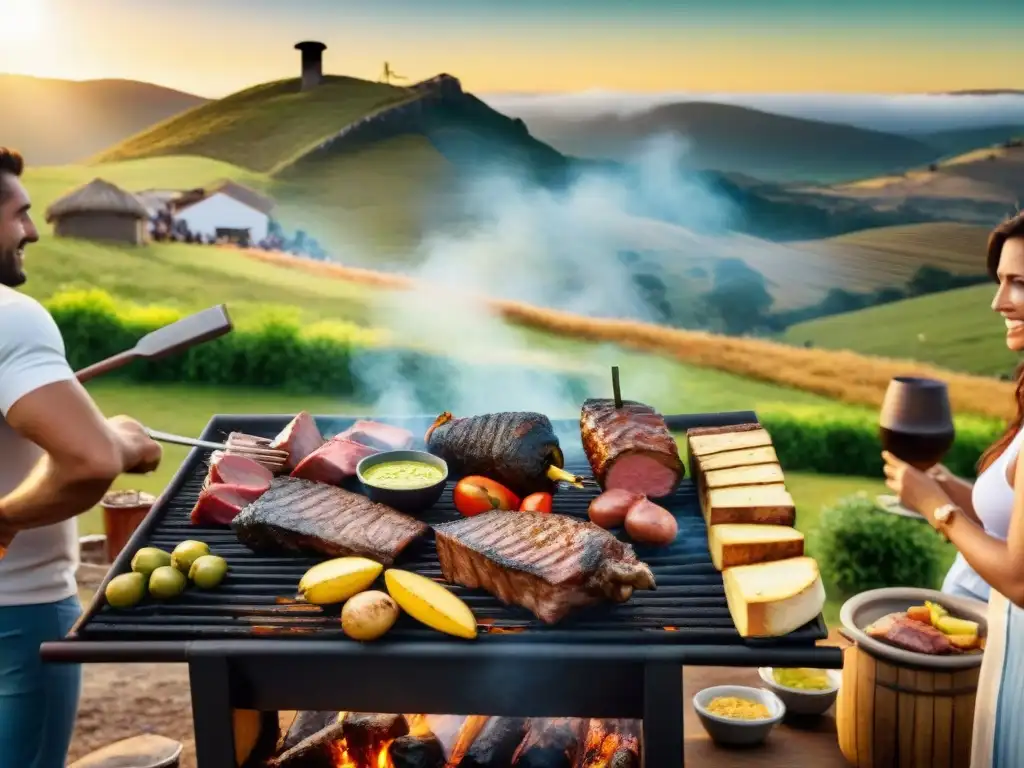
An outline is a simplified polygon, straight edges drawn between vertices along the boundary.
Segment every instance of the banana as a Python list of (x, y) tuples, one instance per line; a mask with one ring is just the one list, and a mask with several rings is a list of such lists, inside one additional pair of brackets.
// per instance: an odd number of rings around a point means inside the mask
[(310, 604), (325, 605), (343, 602), (354, 595), (367, 589), (380, 574), (383, 569), (381, 564), (366, 558), (353, 556), (338, 558), (319, 563), (308, 570), (299, 582), (298, 591), (300, 597)]

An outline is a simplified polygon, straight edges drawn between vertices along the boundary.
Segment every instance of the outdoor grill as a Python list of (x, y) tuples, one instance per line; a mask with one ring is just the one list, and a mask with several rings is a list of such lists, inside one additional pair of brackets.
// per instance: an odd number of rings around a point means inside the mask
[[(638, 556), (654, 569), (658, 590), (637, 593), (626, 603), (585, 608), (554, 626), (546, 626), (524, 609), (506, 606), (482, 591), (450, 587), (472, 607), (481, 627), (476, 641), (454, 639), (403, 617), (381, 640), (364, 644), (348, 640), (341, 631), (338, 612), (293, 601), (300, 576), (322, 558), (256, 555), (238, 541), (230, 528), (192, 526), (188, 518), (204, 480), (209, 452), (195, 448), (114, 564), (94, 599), (66, 639), (42, 646), (43, 659), (53, 662), (185, 662), (189, 664), (197, 757), (200, 768), (221, 768), (235, 764), (232, 710), (341, 710), (365, 712), (642, 719), (644, 765), (666, 768), (683, 765), (683, 699), (681, 670), (684, 665), (842, 667), (840, 650), (815, 645), (828, 634), (822, 617), (783, 638), (745, 641), (736, 632), (726, 604), (721, 576), (710, 563), (704, 521), (693, 484), (687, 479), (664, 505), (677, 515), (680, 534), (672, 547), (635, 546)], [(140, 547), (152, 545), (169, 551), (184, 539), (200, 539), (229, 562), (229, 574), (219, 588), (209, 591), (190, 589), (177, 600), (112, 611), (101, 598), (108, 579), (130, 570), (131, 557)], [(232, 430), (272, 438), (291, 416), (217, 415), (207, 424), (202, 440), (223, 440)], [(441, 575), (432, 539), (412, 545), (394, 565), (435, 579)], [(752, 411), (666, 417), (672, 431), (755, 421)], [(555, 422), (571, 473), (591, 474), (578, 439), (578, 423)], [(556, 495), (556, 512), (585, 517), (593, 492), (569, 489)], [(432, 524), (457, 518), (449, 491), (422, 519)], [(317, 417), (322, 433), (332, 435), (349, 426), (355, 418)], [(433, 419), (383, 419), (422, 434)]]

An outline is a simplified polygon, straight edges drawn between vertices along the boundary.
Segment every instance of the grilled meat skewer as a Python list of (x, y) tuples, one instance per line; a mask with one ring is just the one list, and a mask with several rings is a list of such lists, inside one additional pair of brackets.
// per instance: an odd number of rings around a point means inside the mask
[(497, 481), (521, 497), (538, 492), (553, 492), (560, 480), (582, 488), (583, 480), (563, 470), (564, 456), (550, 420), (543, 414), (532, 412), (505, 412), (455, 419), (450, 412), (443, 412), (425, 434), (424, 440), (429, 452), (446, 460), (453, 475), (482, 475)]

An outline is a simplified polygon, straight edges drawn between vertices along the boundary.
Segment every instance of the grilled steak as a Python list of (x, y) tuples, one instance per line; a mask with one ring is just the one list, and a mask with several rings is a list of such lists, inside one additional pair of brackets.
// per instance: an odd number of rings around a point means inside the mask
[(324, 439), (319, 430), (313, 417), (307, 412), (303, 411), (293, 418), (291, 422), (274, 438), (269, 447), (274, 449), (285, 450), (288, 454), (288, 459), (285, 466), (285, 471), (291, 471), (306, 457), (325, 443)]
[(378, 449), (370, 447), (343, 437), (335, 437), (304, 458), (291, 473), (291, 477), (332, 485), (339, 485), (346, 479), (355, 475), (358, 462), (365, 457), (379, 453)]
[(404, 450), (412, 447), (414, 440), (414, 435), (409, 430), (391, 425), (365, 420), (358, 420), (347, 429), (341, 433), (337, 437), (345, 438), (382, 451), (387, 450)]
[(546, 623), (555, 624), (573, 609), (607, 600), (620, 603), (628, 600), (634, 589), (655, 589), (655, 579), (649, 567), (637, 559), (632, 547), (596, 525), (563, 515), (517, 511), (494, 510), (476, 516), (435, 526), (437, 551), (444, 579), (472, 588), (483, 588), (505, 603), (524, 606)]
[(942, 632), (928, 624), (908, 618), (905, 613), (893, 613), (882, 617), (865, 629), (865, 633), (874, 638), (882, 640), (909, 651), (931, 655), (943, 655), (960, 652)]
[(226, 484), (238, 486), (258, 492), (250, 501), (269, 488), (273, 478), (272, 472), (261, 464), (249, 458), (243, 456), (216, 451), (211, 456), (208, 473), (204, 483), (204, 489), (210, 485), (217, 484)]
[(497, 481), (521, 497), (537, 492), (554, 492), (555, 484), (546, 474), (550, 465), (563, 467), (564, 458), (551, 421), (543, 414), (531, 412), (506, 412), (456, 419), (446, 411), (434, 423), (425, 435), (427, 451), (446, 460), (452, 474), (457, 476), (482, 475)]
[(278, 478), (265, 494), (242, 510), (232, 522), (232, 527), (241, 542), (257, 552), (283, 549), (300, 552), (314, 552), (334, 556), (357, 555), (367, 557), (387, 566), (414, 540), (429, 530), (427, 525), (388, 506), (374, 502), (363, 496), (329, 485), (291, 478)]
[(662, 498), (672, 493), (685, 475), (685, 468), (680, 458), (677, 445), (662, 416), (649, 406), (633, 401), (624, 401), (621, 408), (616, 408), (613, 399), (588, 399), (583, 404), (580, 421), (582, 443), (595, 478), (604, 490), (621, 489), (645, 495), (651, 498)]
[(203, 489), (190, 515), (192, 525), (228, 525), (238, 515), (242, 508), (256, 500), (270, 487), (269, 482), (264, 489), (221, 483), (213, 483)]

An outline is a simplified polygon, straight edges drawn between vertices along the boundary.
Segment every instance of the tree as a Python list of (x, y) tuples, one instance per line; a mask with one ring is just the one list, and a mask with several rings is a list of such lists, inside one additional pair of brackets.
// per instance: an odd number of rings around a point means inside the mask
[(772, 304), (773, 298), (767, 289), (764, 276), (739, 259), (724, 259), (716, 262), (713, 271), (713, 288), (703, 296), (707, 303), (721, 319), (725, 332), (736, 336), (765, 327)]

